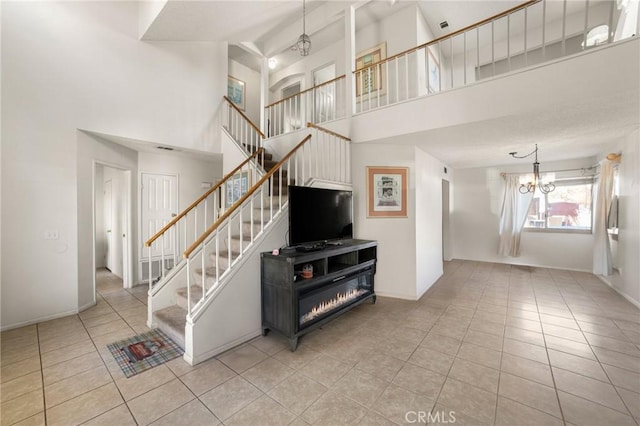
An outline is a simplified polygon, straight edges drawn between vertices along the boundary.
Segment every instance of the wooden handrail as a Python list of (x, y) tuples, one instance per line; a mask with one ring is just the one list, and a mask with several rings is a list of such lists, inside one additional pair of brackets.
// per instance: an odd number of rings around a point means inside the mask
[(266, 138), (265, 134), (243, 113), (227, 96), (223, 96), (224, 99), (242, 116), (248, 123), (263, 139)]
[(310, 122), (307, 122), (307, 127), (310, 128), (315, 128), (331, 135), (342, 139), (346, 141), (351, 141), (351, 139), (345, 136), (339, 134), (328, 129), (322, 127)]
[(216, 184), (197, 199), (188, 207), (185, 210), (175, 217), (152, 237), (144, 243), (146, 247), (150, 247), (152, 243), (174, 225), (183, 217), (187, 214), (212, 193), (220, 187), (230, 178), (234, 175), (245, 165), (264, 151), (264, 148), (259, 148), (250, 156), (239, 165), (226, 175)]
[(265, 109), (271, 107), (295, 97), (307, 92), (317, 89), (321, 87), (335, 82), (336, 81), (346, 77), (344, 74), (340, 76), (328, 81), (304, 90), (295, 94), (282, 99), (273, 103), (269, 105), (265, 106)]
[(311, 139), (312, 135), (308, 135), (297, 145), (279, 162), (266, 174), (246, 193), (237, 201), (215, 222), (183, 253), (183, 258), (187, 259), (196, 248), (204, 242), (209, 235), (214, 231), (232, 214), (241, 206), (243, 202), (253, 195), (258, 189), (263, 184), (276, 173), (289, 158), (304, 144)]
[(503, 17), (519, 10), (544, 0), (530, 0), (524, 3), (470, 25), (446, 35), (444, 35), (435, 39), (404, 51), (374, 63), (365, 67), (363, 67), (353, 71), (354, 74), (382, 64), (413, 52), (422, 49), (446, 39), (451, 38), (457, 35), (465, 32), (473, 28), (478, 27), (487, 23)]

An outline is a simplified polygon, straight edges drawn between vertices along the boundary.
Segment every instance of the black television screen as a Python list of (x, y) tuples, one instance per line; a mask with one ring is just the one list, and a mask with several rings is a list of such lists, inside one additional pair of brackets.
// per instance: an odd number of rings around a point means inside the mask
[(296, 186), (289, 186), (289, 245), (295, 246), (307, 243), (352, 238), (353, 234), (352, 225), (352, 191)]

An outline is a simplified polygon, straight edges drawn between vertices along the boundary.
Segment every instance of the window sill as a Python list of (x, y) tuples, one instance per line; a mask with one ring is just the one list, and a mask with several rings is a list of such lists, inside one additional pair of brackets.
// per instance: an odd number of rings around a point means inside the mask
[(574, 234), (592, 234), (592, 230), (588, 229), (573, 229), (551, 228), (524, 228), (524, 232), (541, 233), (551, 233)]

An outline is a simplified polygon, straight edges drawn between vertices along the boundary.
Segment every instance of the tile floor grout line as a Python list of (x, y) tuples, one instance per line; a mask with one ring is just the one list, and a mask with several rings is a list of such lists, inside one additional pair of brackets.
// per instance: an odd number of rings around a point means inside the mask
[[(633, 415), (626, 402), (625, 402), (616, 386), (614, 384), (606, 370), (602, 365), (602, 363), (596, 352), (594, 351), (591, 343), (586, 337), (583, 330), (579, 329), (592, 352), (596, 358), (601, 369), (609, 381), (609, 385), (613, 388), (615, 393), (627, 411), (627, 413), (622, 413), (629, 416), (638, 426), (639, 422)], [(595, 401), (592, 401), (581, 396), (562, 390), (564, 392), (589, 401), (608, 408), (617, 411), (621, 413), (620, 411), (606, 406)], [(577, 320), (572, 310), (567, 303), (567, 306), (574, 320), (577, 324)], [(566, 304), (566, 300), (562, 294), (563, 299)], [(582, 375), (588, 378), (590, 377)], [(553, 368), (552, 373), (553, 375)], [(555, 387), (555, 381), (554, 384)]]
[[(135, 423), (138, 424), (138, 422), (135, 418), (122, 392), (118, 386), (116, 380), (101, 354), (99, 349), (95, 342), (93, 337), (90, 335), (88, 330), (81, 317), (78, 315), (79, 319), (85, 330), (101, 361), (103, 366), (107, 371), (111, 379), (111, 383), (113, 384), (121, 398), (123, 403), (126, 407)], [(94, 418), (98, 417), (102, 415), (111, 410), (111, 409), (104, 412), (100, 413), (93, 417)], [(101, 296), (100, 292), (96, 288), (96, 292)], [(108, 303), (105, 299), (105, 303), (109, 304)], [(112, 309), (111, 305), (109, 305)], [(99, 387), (95, 389), (99, 389)], [(86, 420), (88, 421), (92, 419)]]
[(40, 346), (39, 328), (38, 325), (40, 324), (35, 324), (36, 336), (38, 344), (38, 351), (40, 367), (40, 372), (41, 378), (40, 376), (42, 387), (43, 409), (44, 424), (47, 425), (47, 416), (46, 397), (44, 377), (44, 368), (42, 362), (42, 354)]
[[(539, 313), (538, 314), (540, 320), (541, 328), (543, 332), (542, 335), (545, 347), (545, 352), (547, 356), (547, 359), (551, 376), (554, 391), (560, 412), (562, 421), (566, 426), (567, 422), (564, 412), (559, 396), (559, 392), (555, 378), (549, 354), (549, 349), (546, 342), (546, 334), (544, 333), (544, 329), (542, 325), (542, 320)], [(536, 302), (536, 306), (538, 306), (538, 299), (536, 295), (534, 289), (534, 295)], [(566, 305), (566, 301), (561, 293), (559, 289), (558, 290)], [(551, 277), (554, 282), (555, 286), (558, 287), (553, 277)]]

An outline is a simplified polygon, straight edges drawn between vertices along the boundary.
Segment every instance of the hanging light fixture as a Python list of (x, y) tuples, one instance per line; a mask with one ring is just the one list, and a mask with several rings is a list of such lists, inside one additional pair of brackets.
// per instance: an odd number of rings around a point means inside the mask
[(530, 193), (534, 193), (537, 188), (541, 193), (546, 194), (555, 190), (555, 185), (552, 183), (555, 179), (555, 173), (546, 173), (542, 178), (540, 175), (539, 168), (540, 164), (537, 157), (538, 148), (536, 143), (534, 151), (528, 154), (522, 156), (518, 156), (516, 151), (508, 153), (514, 158), (520, 159), (528, 157), (535, 154), (535, 161), (533, 164), (533, 174), (520, 177), (520, 185), (519, 192), (523, 194)]
[(303, 0), (303, 33), (299, 37), (297, 41), (296, 46), (301, 56), (308, 56), (311, 48), (311, 42), (310, 38), (306, 33), (306, 24), (305, 20), (306, 10), (306, 5), (305, 0)]

